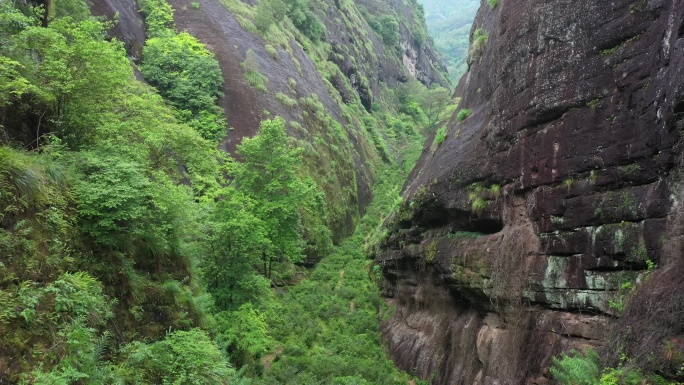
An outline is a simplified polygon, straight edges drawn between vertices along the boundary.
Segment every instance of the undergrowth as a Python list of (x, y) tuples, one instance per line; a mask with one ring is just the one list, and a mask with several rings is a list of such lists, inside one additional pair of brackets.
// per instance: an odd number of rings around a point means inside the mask
[[(377, 228), (377, 224), (396, 201), (401, 184), (410, 166), (406, 164), (403, 169), (393, 166), (385, 166), (376, 174), (375, 198), (353, 234), (317, 265), (310, 277), (281, 295), (267, 312), (278, 347), (275, 351), (275, 359), (258, 383), (265, 384), (289, 384), (312, 383), (341, 384), (406, 384), (409, 379), (407, 375), (399, 371), (387, 357), (381, 343), (378, 321), (378, 310), (385, 307), (375, 283), (370, 280), (369, 262), (364, 253), (365, 247)], [(419, 154), (420, 147), (417, 143), (407, 152)], [(416, 156), (411, 156), (410, 163), (415, 162)]]

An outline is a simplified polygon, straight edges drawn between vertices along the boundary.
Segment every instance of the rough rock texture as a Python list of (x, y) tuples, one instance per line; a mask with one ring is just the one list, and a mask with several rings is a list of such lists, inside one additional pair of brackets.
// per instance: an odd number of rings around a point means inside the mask
[[(434, 375), (438, 384), (492, 384), (549, 383), (550, 357), (572, 347), (604, 346), (623, 306), (628, 284), (646, 280), (636, 292), (643, 309), (653, 309), (648, 290), (667, 300), (668, 315), (675, 314), (668, 327), (648, 335), (655, 354), (660, 354), (665, 340), (670, 337), (670, 358), (682, 353), (681, 294), (668, 294), (650, 280), (646, 271), (651, 262), (661, 267), (649, 275), (681, 289), (684, 266), (681, 243), (681, 132), (684, 127), (684, 0), (618, 0), (609, 2), (553, 0), (502, 1), (493, 11), (486, 5), (479, 10), (473, 28), (488, 32), (488, 39), (454, 93), (462, 99), (459, 108), (471, 109), (471, 116), (460, 122), (455, 115), (447, 125), (447, 138), (440, 146), (429, 140), (404, 189), (404, 205), (387, 223), (389, 233), (375, 256), (385, 275), (385, 292), (397, 309), (384, 328), (391, 355), (400, 366), (427, 378)], [(649, 352), (636, 352), (646, 337), (632, 334), (626, 353), (645, 357)], [(621, 324), (642, 322), (646, 316), (628, 306)]]
[[(433, 45), (432, 40), (424, 36), (420, 37), (414, 36), (408, 25), (404, 24), (400, 24), (400, 30), (401, 40), (400, 44), (403, 50), (402, 55), (402, 61), (404, 65), (408, 70), (410, 75), (427, 85), (437, 83), (448, 88), (448, 83), (446, 65), (444, 60), (437, 52)], [(399, 0), (386, 0), (389, 5), (404, 19), (416, 18), (416, 10), (411, 1)], [(420, 13), (421, 23), (425, 22), (423, 13)]]
[(102, 0), (89, 2), (91, 11), (95, 16), (103, 16), (112, 20), (118, 13), (118, 22), (110, 33), (114, 37), (123, 42), (129, 55), (135, 62), (139, 62), (142, 58), (142, 51), (146, 38), (145, 26), (143, 16), (138, 12), (139, 7), (136, 1), (126, 0)]
[[(368, 111), (381, 98), (387, 87), (392, 87), (410, 77), (409, 71), (426, 84), (436, 82), (445, 85), (444, 66), (429, 44), (418, 45), (414, 42), (410, 47), (417, 53), (403, 63), (395, 52), (387, 52), (379, 39), (361, 16), (354, 2), (348, 1), (320, 0), (323, 9), (314, 9), (327, 28), (321, 39), (332, 47), (332, 53), (325, 63), (315, 62), (305, 50), (306, 43), (291, 36), (285, 45), (270, 44), (277, 54), (267, 52), (268, 40), (242, 26), (250, 23), (241, 15), (232, 12), (220, 0), (197, 0), (195, 6), (184, 0), (168, 0), (174, 9), (176, 26), (179, 31), (188, 31), (214, 52), (219, 62), (225, 81), (223, 89), (224, 97), (219, 102), (224, 109), (230, 130), (221, 147), (232, 154), (243, 138), (254, 136), (262, 120), (278, 116), (287, 121), (291, 135), (302, 143), (306, 163), (312, 176), (323, 185), (330, 211), (335, 240), (339, 240), (352, 232), (356, 220), (370, 202), (372, 178), (370, 165), (378, 158), (358, 116), (345, 112), (342, 105), (359, 102)], [(136, 60), (140, 58), (145, 37), (144, 24), (135, 0), (105, 0), (91, 4), (94, 14), (112, 17), (118, 12), (119, 22), (112, 34), (125, 42), (130, 56)], [(249, 50), (255, 54), (260, 72), (268, 79), (267, 92), (260, 92), (249, 86), (244, 77), (243, 63)], [(402, 42), (416, 40), (403, 24)], [(281, 101), (283, 95), (297, 103), (290, 107)], [(330, 123), (327, 116), (339, 124), (339, 129)], [(411, 7), (402, 3), (407, 14), (411, 12)], [(383, 1), (369, 1), (374, 3), (387, 4)], [(316, 98), (307, 102), (301, 98)]]

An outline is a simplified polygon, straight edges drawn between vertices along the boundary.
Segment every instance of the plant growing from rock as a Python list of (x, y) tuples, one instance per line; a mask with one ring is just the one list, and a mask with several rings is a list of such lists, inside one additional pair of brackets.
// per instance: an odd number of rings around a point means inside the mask
[(498, 199), (501, 193), (501, 186), (497, 184), (493, 184), (488, 188), (483, 186), (479, 183), (475, 183), (471, 185), (471, 191), (469, 194), (468, 198), (471, 205), (471, 210), (474, 214), (479, 215), (487, 208), (489, 202), (488, 199)]
[(595, 385), (599, 376), (598, 355), (592, 350), (588, 350), (585, 355), (573, 349), (569, 354), (564, 353), (557, 357), (553, 357), (553, 364), (550, 370), (556, 380), (565, 385)]
[(479, 28), (474, 31), (470, 48), (468, 62), (471, 64), (481, 57), (482, 54), (488, 40), (488, 34), (483, 28)]
[(280, 102), (285, 106), (290, 109), (298, 105), (297, 100), (289, 97), (283, 93), (282, 92), (278, 92), (277, 94), (276, 92), (276, 99)]
[(257, 90), (265, 93), (268, 91), (267, 86), (268, 78), (259, 72), (259, 64), (258, 59), (256, 55), (253, 50), (249, 49), (246, 54), (246, 57), (245, 61), (241, 63), (241, 66), (245, 71), (243, 75), (248, 84)]
[(445, 126), (441, 126), (437, 131), (433, 143), (433, 145), (439, 146), (445, 139), (447, 135), (447, 131)]
[(471, 210), (475, 215), (480, 215), (488, 205), (486, 200), (484, 199), (483, 195), (486, 191), (486, 189), (478, 183), (474, 183), (476, 184), (471, 185), (471, 191), (469, 194), (468, 198), (471, 205)]
[(461, 109), (457, 114), (457, 121), (460, 122), (464, 121), (466, 119), (471, 115), (472, 111), (469, 109)]

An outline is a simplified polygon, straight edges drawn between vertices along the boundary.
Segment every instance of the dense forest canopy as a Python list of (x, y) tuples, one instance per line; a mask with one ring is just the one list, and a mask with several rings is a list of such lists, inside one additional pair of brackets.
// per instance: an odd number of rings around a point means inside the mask
[[(0, 0), (0, 320), (0, 382), (35, 384), (171, 383), (178, 384), (406, 383), (410, 379), (388, 360), (380, 343), (378, 313), (385, 310), (364, 251), (373, 238), (382, 213), (397, 204), (397, 187), (411, 166), (424, 137), (435, 128), (449, 92), (439, 86), (429, 89), (414, 80), (384, 94), (368, 113), (358, 97), (347, 102), (372, 149), (376, 199), (352, 237), (334, 247), (331, 217), (349, 208), (329, 205), (327, 186), (335, 185), (337, 158), (322, 164), (314, 161), (324, 149), (344, 154), (343, 140), (349, 141), (341, 124), (330, 115), (316, 95), (295, 99), (283, 94), (277, 99), (293, 108), (300, 102), (333, 141), (308, 143), (287, 133), (304, 129), (279, 117), (264, 118), (256, 135), (236, 147), (237, 162), (216, 147), (230, 131), (218, 102), (225, 81), (213, 52), (190, 33), (176, 31), (173, 8), (164, 0), (140, 0), (147, 33), (142, 62), (131, 61), (122, 43), (108, 35), (117, 22), (93, 17), (83, 0), (54, 0), (48, 4)], [(259, 31), (284, 28), (317, 56), (331, 47), (322, 41), (325, 26), (305, 1), (268, 1), (243, 9)], [(395, 53), (397, 22), (389, 14), (375, 27), (389, 33), (380, 39)], [(246, 81), (256, 89), (266, 85), (249, 54), (244, 66)], [(312, 178), (314, 167), (329, 167), (327, 181)], [(314, 270), (299, 263), (324, 259)], [(393, 159), (401, 153), (402, 165)]]

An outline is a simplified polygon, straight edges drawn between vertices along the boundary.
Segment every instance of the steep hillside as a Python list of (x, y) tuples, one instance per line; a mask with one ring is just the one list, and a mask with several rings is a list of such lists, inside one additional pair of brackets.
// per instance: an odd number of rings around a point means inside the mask
[(440, 140), (429, 140), (418, 163), (404, 187), (404, 203), (386, 224), (389, 233), (378, 249), (376, 259), (384, 271), (386, 296), (398, 309), (383, 329), (393, 357), (401, 367), (418, 371), (425, 379), (435, 374), (438, 384), (549, 383), (551, 357), (562, 351), (589, 346), (604, 351), (603, 364), (637, 367), (680, 381), (684, 338), (682, 275), (684, 264), (681, 243), (681, 131), (684, 125), (684, 5), (681, 0), (658, 1), (503, 1), (494, 8), (482, 4), (471, 30), (470, 68), (457, 87), (454, 95), (463, 99)]
[(424, 8), (427, 28), (430, 35), (434, 40), (434, 45), (443, 56), (446, 63), (451, 81), (455, 85), (467, 68), (466, 61), (468, 55), (469, 41), (469, 34), (474, 16), (480, 5), (480, 0), (458, 0), (454, 1), (442, 0), (420, 0)]
[[(379, 126), (364, 120), (374, 104), (390, 109), (394, 102), (391, 89), (413, 77), (428, 85), (435, 83), (446, 86), (445, 68), (426, 40), (424, 23), (415, 24), (415, 8), (400, 1), (391, 4), (383, 1), (360, 2), (367, 17), (366, 7), (379, 7), (387, 18), (394, 20), (396, 40), (384, 40), (368, 25), (374, 18), (364, 19), (359, 7), (353, 1), (311, 1), (307, 9), (314, 23), (321, 23), (320, 30), (309, 36), (289, 19), (276, 15), (270, 24), (263, 26), (259, 23), (271, 2), (265, 1), (260, 4), (249, 4), (234, 0), (203, 0), (191, 3), (173, 0), (174, 17), (179, 30), (187, 30), (216, 54), (224, 77), (223, 98), (218, 101), (225, 111), (230, 131), (221, 147), (232, 153), (243, 137), (254, 135), (261, 120), (278, 115), (289, 122), (291, 136), (309, 144), (304, 146), (309, 171), (323, 184), (337, 242), (353, 230), (354, 224), (371, 199), (372, 165), (377, 159), (376, 147), (383, 147)], [(130, 12), (135, 1), (108, 0), (93, 7), (95, 12), (111, 17), (118, 12), (119, 23), (113, 33), (126, 41), (131, 57), (139, 57), (136, 47), (141, 46), (140, 15)], [(265, 76), (264, 87), (258, 90), (245, 77), (248, 54), (254, 71)], [(422, 39), (416, 39), (415, 33), (422, 33)]]
[[(384, 355), (378, 321), (379, 291), (369, 278), (363, 247), (383, 209), (395, 202), (397, 182), (416, 160), (417, 147), (432, 129), (447, 92), (439, 60), (425, 40), (425, 27), (413, 2), (373, 3), (334, 2), (263, 0), (256, 5), (236, 1), (114, 0), (95, 2), (80, 0), (0, 1), (0, 384), (39, 384), (174, 383), (179, 384), (310, 383), (405, 383), (411, 380)], [(370, 213), (354, 237), (335, 247), (352, 232), (368, 206)], [(370, 207), (374, 182), (379, 199)], [(378, 6), (384, 13), (371, 15), (366, 9)], [(328, 285), (330, 275), (341, 277), (337, 285)], [(317, 282), (324, 282), (327, 290), (316, 290)], [(324, 361), (340, 364), (331, 371)]]

